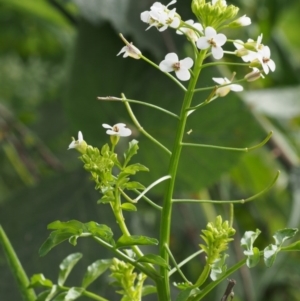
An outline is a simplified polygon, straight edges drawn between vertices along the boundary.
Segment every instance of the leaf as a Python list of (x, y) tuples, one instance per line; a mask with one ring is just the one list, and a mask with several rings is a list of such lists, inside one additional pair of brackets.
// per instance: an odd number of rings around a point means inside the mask
[(104, 240), (109, 243), (112, 243), (113, 232), (112, 231), (109, 227), (103, 224), (99, 224), (93, 221), (89, 222), (84, 224), (84, 225), (86, 228), (87, 232), (91, 233), (92, 235), (100, 238)]
[(230, 255), (226, 254), (223, 254), (222, 257), (219, 258), (214, 261), (211, 265), (211, 269), (210, 278), (214, 281), (216, 281), (218, 279), (225, 273), (227, 269), (227, 265), (225, 264), (226, 258)]
[(66, 222), (62, 222), (58, 220), (51, 223), (47, 226), (47, 229), (58, 230), (68, 230), (73, 233), (76, 234), (81, 234), (82, 232), (83, 224), (80, 222), (76, 220), (71, 220)]
[(51, 280), (45, 278), (43, 274), (34, 274), (31, 278), (29, 287), (50, 287), (50, 289), (53, 285)]
[(68, 276), (72, 270), (73, 268), (82, 257), (82, 254), (80, 253), (73, 253), (75, 254), (71, 254), (65, 258), (59, 266), (60, 270), (58, 280), (58, 284), (61, 286), (63, 286)]
[(47, 296), (44, 301), (50, 301), (59, 291), (58, 287), (56, 286), (58, 285), (53, 285), (52, 289), (51, 290)]
[(129, 174), (133, 175), (137, 173), (135, 172), (142, 171), (149, 171), (149, 169), (145, 166), (139, 163), (137, 163), (130, 165), (126, 166), (126, 167), (123, 171), (122, 169), (122, 173)]
[(264, 251), (264, 260), (265, 264), (267, 267), (271, 267), (273, 264), (276, 258), (277, 254), (280, 249), (279, 250), (278, 246), (270, 244), (270, 245), (265, 248)]
[(284, 228), (286, 229), (277, 230), (273, 236), (275, 240), (275, 244), (278, 246), (281, 246), (285, 240), (292, 238), (298, 231), (298, 229), (294, 228)]
[(71, 301), (75, 300), (80, 297), (85, 289), (81, 287), (73, 287), (71, 288), (70, 288), (63, 300), (66, 301)]
[(139, 262), (145, 262), (158, 265), (163, 267), (170, 268), (168, 264), (161, 256), (153, 254), (148, 254), (141, 257), (136, 261)]
[(124, 235), (120, 237), (116, 244), (116, 246), (117, 248), (130, 246), (135, 245), (158, 245), (158, 241), (157, 239), (144, 236), (138, 236), (136, 235), (132, 236), (128, 236)]
[(258, 248), (254, 247), (252, 250), (252, 254), (248, 256), (246, 263), (249, 268), (251, 268), (255, 266), (259, 263), (260, 259), (260, 252)]
[(157, 291), (157, 290), (156, 286), (148, 285), (144, 285), (142, 289), (142, 296), (144, 296), (158, 292)]
[(126, 166), (134, 155), (137, 154), (137, 150), (139, 149), (138, 142), (137, 140), (131, 140), (133, 141), (129, 142), (129, 147), (127, 151), (125, 152), (124, 157), (125, 159), (124, 166)]
[(46, 301), (47, 296), (48, 296), (51, 291), (49, 290), (47, 290), (42, 292), (36, 297), (38, 298), (34, 301)]
[(131, 181), (131, 182), (126, 183), (121, 186), (123, 189), (134, 190), (134, 189), (143, 190), (145, 189), (145, 186), (140, 183), (135, 181)]
[(112, 260), (110, 259), (101, 259), (103, 260), (98, 260), (88, 266), (87, 271), (84, 276), (82, 283), (82, 287), (86, 288), (102, 274), (104, 273), (111, 264)]
[(190, 296), (191, 292), (193, 289), (191, 286), (190, 288), (188, 288), (180, 292), (176, 298), (176, 301), (184, 301), (188, 300), (189, 296)]
[(300, 251), (300, 241), (296, 241), (298, 242), (295, 242), (287, 246), (283, 247), (281, 247), (281, 251)]
[(67, 294), (67, 292), (64, 292), (60, 294), (55, 297), (52, 301), (65, 301), (65, 298)]
[(128, 211), (137, 211), (137, 210), (136, 206), (131, 203), (123, 203), (121, 206), (122, 209)]
[(256, 229), (256, 232), (250, 231), (246, 231), (244, 235), (241, 240), (241, 246), (245, 246), (247, 250), (252, 250), (254, 241), (255, 241), (261, 232), (259, 229)]

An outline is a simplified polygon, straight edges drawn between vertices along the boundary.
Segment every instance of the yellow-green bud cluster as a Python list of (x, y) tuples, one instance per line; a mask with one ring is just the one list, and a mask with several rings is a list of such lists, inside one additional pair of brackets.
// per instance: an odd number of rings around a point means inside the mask
[(214, 5), (210, 2), (206, 3), (206, 0), (192, 0), (192, 10), (195, 15), (200, 23), (202, 24), (204, 28), (210, 26), (216, 29), (226, 22), (226, 23), (237, 15), (239, 8), (233, 5), (225, 5), (223, 0), (218, 0)]
[(112, 186), (114, 179), (112, 175), (112, 169), (117, 159), (116, 154), (110, 151), (109, 147), (106, 143), (102, 148), (100, 153), (99, 149), (91, 146), (88, 146), (85, 153), (80, 157), (84, 164), (84, 168), (91, 173), (92, 177), (96, 184), (96, 189), (102, 191), (100, 192), (105, 192), (108, 188)]
[(147, 276), (141, 273), (139, 274), (133, 272), (134, 268), (131, 264), (123, 262), (116, 258), (114, 258), (110, 267), (111, 273), (110, 277), (115, 279), (114, 285), (120, 286), (123, 289), (116, 292), (124, 296), (123, 297), (122, 300), (127, 301), (138, 301), (140, 300), (143, 283)]
[(201, 231), (204, 233), (200, 235), (206, 244), (206, 245), (199, 244), (200, 246), (207, 255), (207, 262), (210, 264), (221, 257), (221, 252), (225, 251), (228, 247), (228, 243), (233, 240), (230, 236), (234, 236), (236, 230), (229, 226), (228, 221), (222, 222), (222, 216), (217, 216), (215, 223), (208, 223), (206, 229)]

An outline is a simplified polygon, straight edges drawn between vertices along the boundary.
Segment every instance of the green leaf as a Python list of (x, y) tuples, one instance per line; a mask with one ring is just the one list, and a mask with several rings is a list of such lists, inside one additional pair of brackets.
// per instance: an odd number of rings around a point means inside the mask
[(84, 225), (87, 231), (88, 232), (92, 234), (92, 235), (100, 238), (104, 240), (109, 243), (112, 243), (113, 232), (112, 231), (109, 227), (103, 224), (99, 224), (93, 221), (89, 222), (84, 224)]
[(251, 268), (255, 266), (259, 263), (260, 259), (260, 252), (258, 248), (254, 247), (252, 250), (252, 254), (248, 256), (246, 263), (249, 268)]
[(46, 301), (47, 296), (48, 296), (51, 291), (50, 290), (46, 290), (42, 292), (38, 295), (36, 300), (34, 301)]
[(256, 229), (256, 232), (252, 231), (246, 231), (244, 235), (241, 240), (241, 246), (245, 246), (247, 250), (252, 250), (254, 241), (255, 241), (261, 232), (259, 229)]
[(130, 246), (135, 245), (158, 245), (158, 241), (157, 239), (144, 236), (139, 236), (133, 235), (135, 236), (128, 236), (124, 235), (120, 237), (116, 244), (116, 246), (117, 248)]
[(97, 204), (103, 203), (104, 204), (112, 202), (116, 201), (115, 200), (115, 199), (114, 195), (104, 195), (102, 198), (97, 201)]
[(58, 287), (57, 285), (53, 285), (53, 286), (51, 290), (47, 296), (44, 301), (50, 301), (59, 291)]
[(223, 254), (222, 257), (219, 258), (214, 261), (211, 265), (211, 269), (210, 278), (214, 281), (215, 281), (221, 277), (225, 273), (227, 269), (227, 265), (225, 264), (226, 258), (230, 255), (226, 254)]
[(273, 264), (280, 249), (279, 250), (278, 246), (270, 244), (270, 245), (265, 248), (264, 251), (264, 260), (265, 264), (267, 267), (271, 267)]
[(67, 294), (67, 292), (64, 292), (60, 294), (55, 297), (52, 301), (65, 301), (65, 298)]
[(131, 181), (131, 182), (126, 183), (121, 186), (123, 189), (134, 190), (134, 189), (143, 190), (145, 189), (144, 185), (143, 185), (140, 183), (135, 181)]
[(122, 169), (122, 173), (129, 174), (133, 175), (137, 173), (135, 172), (142, 171), (149, 171), (149, 169), (145, 166), (139, 163), (137, 163), (130, 165), (126, 166), (126, 167), (123, 171)]
[(80, 237), (77, 235), (73, 235), (75, 236), (71, 236), (68, 241), (70, 241), (68, 242), (74, 246), (76, 246), (77, 242), (77, 239)]
[(45, 278), (43, 274), (35, 274), (31, 277), (30, 282), (29, 288), (36, 287), (50, 287), (50, 289), (53, 285), (51, 280)]
[(138, 141), (134, 139), (130, 142), (129, 143), (129, 147), (127, 151), (125, 152), (124, 157), (125, 159), (124, 166), (126, 166), (134, 155), (137, 154), (137, 150), (139, 149), (138, 142)]
[(285, 240), (292, 238), (298, 231), (298, 229), (296, 228), (285, 228), (287, 229), (283, 229), (276, 231), (274, 235), (273, 236), (275, 240), (275, 244), (278, 246), (281, 246)]
[(73, 233), (76, 234), (81, 234), (82, 232), (83, 224), (80, 222), (76, 220), (71, 220), (66, 222), (62, 222), (58, 220), (51, 223), (47, 226), (47, 229), (56, 230), (63, 230), (61, 229), (68, 230)]
[(123, 203), (121, 206), (122, 209), (128, 211), (137, 211), (137, 210), (136, 206), (131, 203)]
[(283, 247), (281, 247), (281, 251), (300, 251), (300, 241), (296, 241), (298, 242), (295, 242), (287, 246)]
[(144, 285), (142, 289), (142, 296), (144, 296), (152, 294), (157, 292), (157, 290), (156, 286), (148, 285)]
[(188, 300), (189, 296), (190, 296), (191, 292), (193, 289), (191, 286), (190, 288), (188, 288), (180, 292), (176, 298), (176, 301), (184, 301)]
[(73, 287), (71, 288), (70, 288), (63, 300), (66, 301), (71, 301), (75, 300), (80, 297), (85, 289), (81, 287)]
[(153, 254), (148, 254), (141, 257), (136, 261), (139, 262), (145, 262), (158, 265), (163, 267), (170, 268), (168, 264), (161, 256)]
[(61, 286), (63, 286), (68, 276), (73, 268), (82, 257), (82, 254), (80, 253), (73, 253), (75, 254), (71, 254), (65, 258), (59, 266), (60, 270), (58, 280), (58, 284)]
[(104, 273), (111, 264), (112, 260), (110, 259), (104, 259), (102, 260), (98, 260), (88, 266), (87, 271), (84, 276), (82, 283), (82, 287), (86, 288), (102, 274)]

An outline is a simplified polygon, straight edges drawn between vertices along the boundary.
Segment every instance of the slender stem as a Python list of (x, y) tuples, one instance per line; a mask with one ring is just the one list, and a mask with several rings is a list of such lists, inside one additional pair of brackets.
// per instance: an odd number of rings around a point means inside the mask
[[(181, 143), (184, 135), (186, 122), (188, 115), (187, 108), (190, 107), (193, 97), (195, 88), (201, 69), (202, 64), (206, 54), (206, 50), (202, 50), (198, 56), (194, 66), (193, 73), (194, 74), (189, 83), (188, 90), (186, 91), (181, 110), (180, 117), (180, 121), (177, 128), (172, 154), (169, 165), (168, 173), (171, 177), (171, 178), (167, 185), (163, 203), (163, 208), (161, 217), (160, 232), (160, 256), (167, 262), (169, 262), (169, 255), (164, 245), (169, 245), (171, 223), (172, 207), (172, 198), (175, 185), (176, 175), (182, 148)], [(157, 282), (157, 290), (160, 301), (170, 301), (170, 286), (168, 276), (168, 271), (164, 266), (159, 269), (163, 280)]]
[(206, 148), (210, 148), (224, 150), (232, 151), (245, 152), (251, 151), (259, 148), (265, 145), (270, 139), (273, 133), (272, 130), (263, 141), (256, 145), (248, 148), (236, 148), (226, 147), (211, 145), (202, 144), (192, 143), (186, 143), (182, 142), (181, 145), (184, 146), (199, 147)]
[(243, 66), (249, 66), (249, 64), (247, 63), (240, 63), (224, 62), (211, 62), (213, 63), (208, 63), (203, 65), (202, 68), (202, 69), (207, 67), (214, 66), (226, 65), (226, 66), (230, 65)]
[(176, 269), (181, 276), (185, 282), (189, 283), (190, 282), (185, 276), (178, 265), (172, 253), (167, 244), (166, 243), (165, 248), (166, 248), (170, 258), (175, 266)]
[(272, 181), (267, 187), (258, 193), (252, 196), (245, 199), (235, 200), (228, 200), (224, 201), (220, 200), (206, 200), (188, 199), (172, 199), (172, 203), (205, 203), (224, 204), (243, 204), (247, 202), (252, 201), (256, 199), (268, 191), (273, 187), (277, 180), (280, 174), (280, 171), (277, 171), (277, 172), (274, 179)]
[[(141, 197), (149, 204), (156, 209), (160, 211), (162, 210), (162, 207), (158, 205), (152, 201), (147, 197), (144, 195)], [(133, 190), (133, 191), (138, 194), (140, 194), (140, 192), (136, 189)]]
[(107, 96), (109, 97), (97, 97), (97, 99), (105, 101), (114, 101), (125, 102), (134, 103), (150, 107), (163, 112), (169, 115), (178, 119), (179, 119), (179, 116), (174, 113), (167, 110), (158, 106), (154, 105), (150, 103), (145, 102), (136, 100), (119, 98), (111, 96)]
[(150, 185), (141, 193), (140, 194), (137, 198), (135, 198), (134, 202), (136, 202), (150, 190), (155, 186), (163, 181), (170, 179), (172, 177), (169, 175), (162, 177), (154, 182)]
[(247, 258), (245, 258), (239, 262), (229, 269), (227, 270), (225, 274), (218, 279), (210, 283), (205, 287), (202, 289), (200, 293), (193, 297), (188, 300), (190, 301), (198, 301), (202, 299), (212, 290), (220, 283), (224, 280), (228, 278), (229, 274), (230, 275), (242, 267), (246, 262)]
[[(200, 250), (196, 252), (191, 255), (178, 264), (178, 267), (181, 267), (191, 260), (198, 255), (204, 252), (203, 250)], [(168, 274), (169, 276), (169, 277), (174, 274), (177, 270), (177, 269), (175, 266), (174, 268), (170, 270)]]
[[(96, 294), (89, 291), (84, 290), (82, 293), (82, 295), (90, 298), (91, 299), (99, 301), (109, 301), (109, 300)], [(61, 286), (59, 288), (64, 291), (69, 291), (71, 287)]]
[(25, 271), (24, 270), (12, 246), (1, 225), (0, 226), (0, 243), (1, 243), (4, 250), (5, 255), (11, 270), (11, 271), (15, 278), (22, 296), (24, 300), (28, 301), (32, 301), (36, 300), (36, 295), (34, 290), (30, 288), (30, 290), (28, 287), (30, 283)]
[(233, 226), (234, 214), (234, 204), (230, 203), (229, 206), (229, 227), (232, 227)]
[(226, 83), (228, 84), (219, 85), (209, 86), (211, 87), (199, 88), (195, 89), (194, 92), (198, 92), (210, 90), (215, 89), (216, 87), (220, 88), (218, 87), (223, 87), (238, 83), (243, 82), (248, 80), (244, 78), (243, 79), (235, 80), (234, 82)]
[[(169, 73), (167, 72), (163, 72), (163, 73), (176, 83), (185, 93), (187, 90), (176, 78)], [(140, 57), (154, 67), (162, 72), (159, 67), (159, 66), (154, 63), (153, 62), (142, 55)]]
[[(170, 155), (171, 155), (171, 151), (168, 149), (153, 137), (147, 132), (145, 131), (138, 121), (133, 112), (130, 106), (129, 102), (125, 101), (124, 100), (125, 105), (130, 116), (133, 122), (140, 132), (141, 132), (148, 138), (153, 142), (163, 149), (166, 152)], [(126, 99), (125, 97), (124, 95), (124, 99)]]

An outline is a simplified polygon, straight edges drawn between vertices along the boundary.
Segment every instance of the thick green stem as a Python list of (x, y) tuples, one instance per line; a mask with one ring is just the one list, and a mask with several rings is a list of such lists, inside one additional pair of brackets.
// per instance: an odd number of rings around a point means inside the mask
[(30, 283), (26, 274), (9, 240), (4, 231), (2, 227), (0, 225), (0, 242), (2, 245), (8, 262), (11, 270), (17, 282), (20, 291), (24, 300), (28, 301), (32, 301), (36, 300), (36, 296), (34, 291), (33, 289), (29, 289), (28, 287)]
[[(191, 79), (183, 101), (180, 116), (180, 120), (177, 128), (176, 135), (171, 158), (170, 161), (168, 173), (171, 177), (168, 184), (164, 198), (161, 218), (160, 231), (160, 256), (169, 262), (169, 255), (165, 246), (169, 244), (172, 209), (172, 199), (178, 166), (182, 148), (182, 141), (184, 134), (186, 122), (188, 115), (187, 109), (191, 106), (192, 101), (196, 84), (201, 70), (202, 64), (206, 54), (206, 51), (201, 51), (198, 55), (193, 71), (193, 76)], [(170, 301), (170, 288), (168, 274), (168, 270), (161, 266), (160, 272), (163, 279), (157, 282), (157, 288), (159, 299), (161, 301)]]

